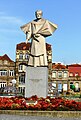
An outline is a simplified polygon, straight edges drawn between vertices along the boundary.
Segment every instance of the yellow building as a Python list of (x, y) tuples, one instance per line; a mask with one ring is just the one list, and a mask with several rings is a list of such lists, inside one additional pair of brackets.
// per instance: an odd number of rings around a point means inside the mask
[(47, 90), (49, 90), (48, 94), (51, 96), (55, 96), (54, 95), (57, 90), (57, 93), (61, 93), (68, 92), (69, 86), (68, 80), (69, 78), (69, 73), (68, 68), (64, 65), (60, 63), (52, 63), (52, 78), (50, 83), (49, 81), (49, 89)]
[(8, 85), (12, 84), (12, 80), (15, 79), (15, 62), (10, 59), (6, 53), (5, 55), (1, 56), (0, 57), (0, 89), (6, 86), (10, 86)]

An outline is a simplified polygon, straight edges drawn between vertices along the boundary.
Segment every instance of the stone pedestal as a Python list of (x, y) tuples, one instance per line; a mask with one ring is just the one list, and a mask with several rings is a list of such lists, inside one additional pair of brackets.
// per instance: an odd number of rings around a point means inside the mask
[(47, 96), (48, 92), (48, 68), (46, 67), (27, 67), (26, 70), (25, 86), (25, 97), (30, 97), (34, 95), (37, 95), (39, 97), (44, 97), (45, 98)]

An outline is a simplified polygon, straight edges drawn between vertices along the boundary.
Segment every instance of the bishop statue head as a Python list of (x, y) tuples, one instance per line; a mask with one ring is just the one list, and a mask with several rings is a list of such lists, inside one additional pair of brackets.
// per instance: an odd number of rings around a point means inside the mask
[(37, 19), (41, 19), (43, 14), (42, 10), (37, 10), (35, 13), (35, 15)]

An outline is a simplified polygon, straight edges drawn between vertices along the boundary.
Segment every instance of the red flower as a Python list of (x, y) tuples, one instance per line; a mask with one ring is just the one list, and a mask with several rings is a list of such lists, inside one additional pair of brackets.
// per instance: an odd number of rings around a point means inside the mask
[[(40, 97), (42, 98), (38, 98), (37, 96), (33, 96), (29, 98), (18, 97), (4, 98), (6, 97), (1, 98), (0, 96), (0, 107), (1, 111), (2, 109), (9, 110), (7, 109), (12, 109), (21, 110), (19, 109), (26, 110), (24, 109), (29, 110), (76, 110), (81, 111), (81, 102), (77, 102), (73, 100), (67, 100), (60, 98), (49, 98), (51, 97), (44, 98)], [(35, 103), (37, 104), (32, 104), (28, 105), (26, 104), (26, 100), (38, 101)]]

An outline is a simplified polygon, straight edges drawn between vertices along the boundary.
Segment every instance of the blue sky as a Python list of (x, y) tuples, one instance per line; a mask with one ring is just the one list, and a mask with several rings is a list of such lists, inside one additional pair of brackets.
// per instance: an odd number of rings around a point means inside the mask
[(17, 44), (21, 42), (25, 42), (25, 35), (20, 28), (23, 24), (27, 23), (32, 20), (35, 19), (35, 15), (34, 14), (36, 10), (41, 9), (43, 12), (43, 18), (47, 19), (52, 22), (57, 24), (58, 26), (58, 28), (52, 36), (47, 38), (46, 41), (47, 42), (52, 45), (52, 49), (53, 53), (52, 54), (53, 58), (53, 62), (63, 62), (64, 64), (81, 63), (81, 0), (12, 0), (0, 0), (0, 56), (7, 54), (11, 59), (15, 61), (15, 57), (16, 45)]

